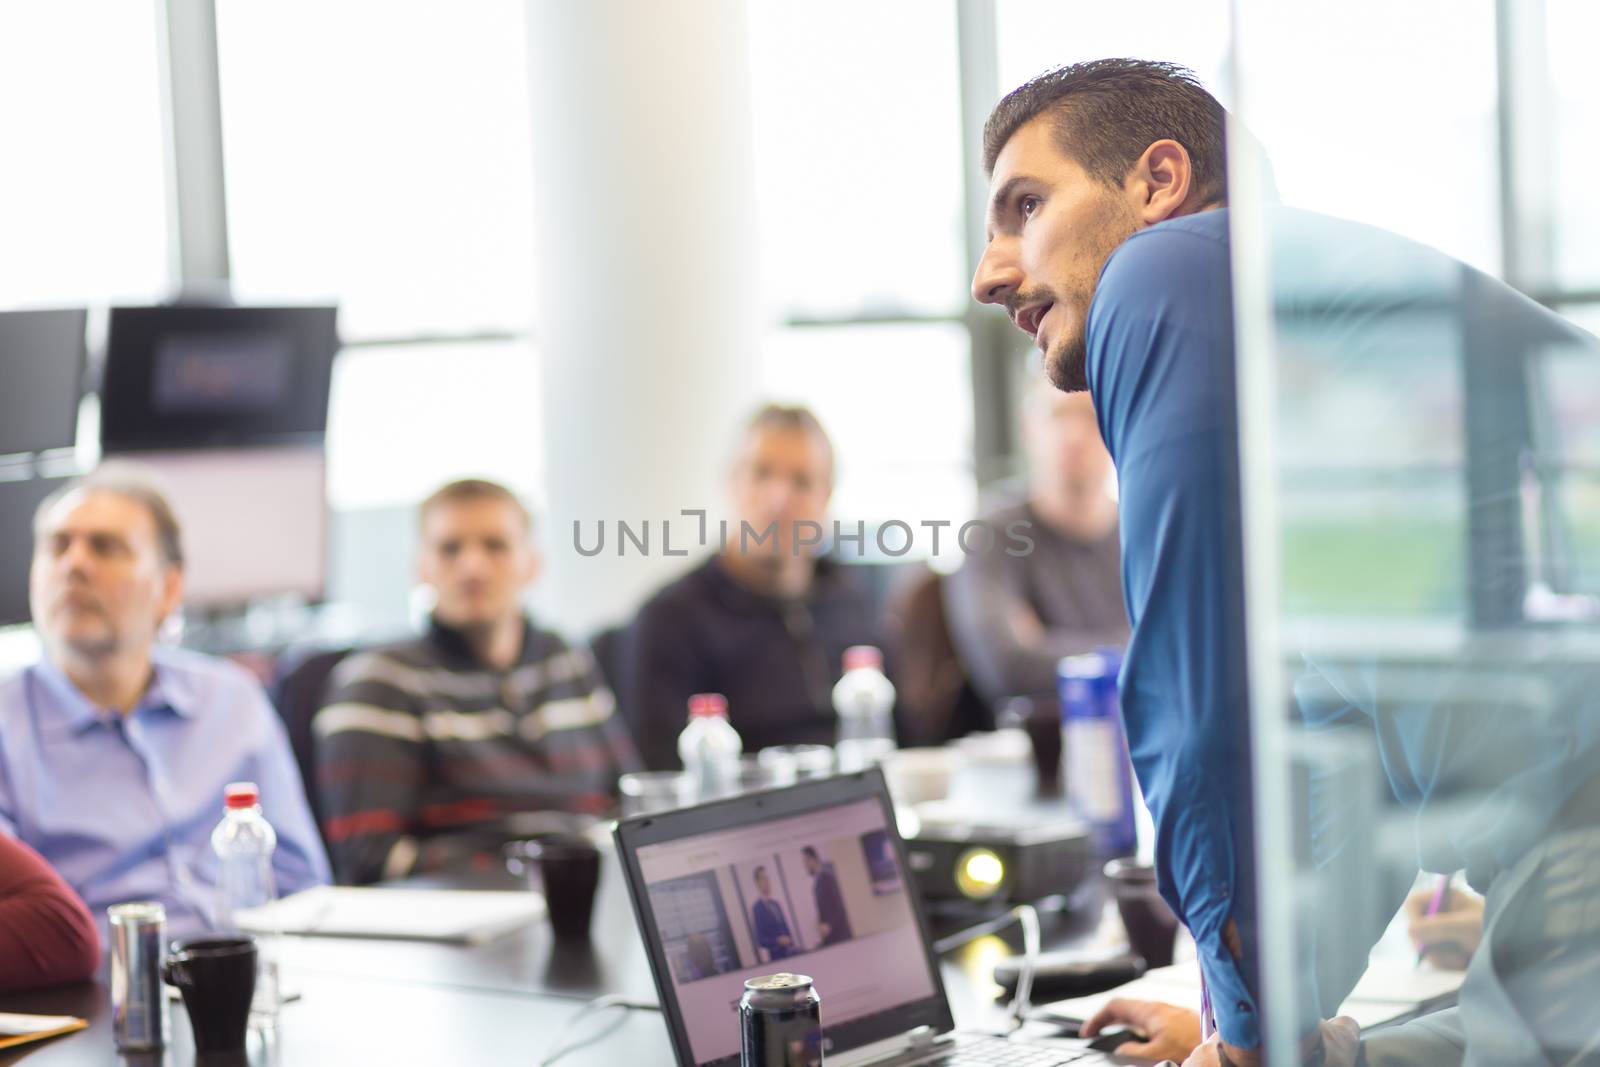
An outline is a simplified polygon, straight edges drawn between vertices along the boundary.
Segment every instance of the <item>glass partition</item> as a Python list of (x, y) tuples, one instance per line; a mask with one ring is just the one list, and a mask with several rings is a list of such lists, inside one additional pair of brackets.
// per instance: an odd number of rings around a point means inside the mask
[[(1374, 33), (1330, 32), (1311, 68), (1329, 77), (1285, 77), (1293, 11), (1305, 30), (1312, 5), (1245, 2), (1237, 6), (1235, 115), (1272, 157), (1275, 133), (1323, 142), (1322, 179), (1279, 201), (1254, 167), (1235, 167), (1230, 204), (1237, 338), (1237, 391), (1259, 914), (1253, 940), (1261, 970), (1263, 1034), (1271, 1063), (1320, 1062), (1301, 1041), (1325, 1018), (1355, 1015), (1367, 1064), (1600, 1063), (1600, 576), (1600, 348), (1590, 304), (1552, 311), (1495, 276), (1547, 213), (1526, 185), (1506, 119), (1546, 75), (1527, 68), (1528, 4), (1438, 4), (1427, 34), (1378, 36), (1381, 4), (1354, 3), (1336, 21)], [(1555, 245), (1567, 264), (1600, 238), (1580, 215)], [(1571, 93), (1562, 97), (1562, 124), (1572, 125)], [(1500, 143), (1482, 135), (1498, 114)]]

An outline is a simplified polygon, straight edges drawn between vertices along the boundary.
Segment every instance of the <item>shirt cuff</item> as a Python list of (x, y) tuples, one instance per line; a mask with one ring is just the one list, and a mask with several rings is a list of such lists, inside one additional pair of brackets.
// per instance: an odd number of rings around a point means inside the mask
[(1209, 994), (1213, 1013), (1219, 1034), (1224, 1042), (1238, 1048), (1256, 1048), (1260, 1043), (1259, 1021), (1256, 999), (1250, 991), (1238, 966), (1221, 937), (1217, 935), (1208, 939), (1207, 943), (1197, 946), (1200, 964)]

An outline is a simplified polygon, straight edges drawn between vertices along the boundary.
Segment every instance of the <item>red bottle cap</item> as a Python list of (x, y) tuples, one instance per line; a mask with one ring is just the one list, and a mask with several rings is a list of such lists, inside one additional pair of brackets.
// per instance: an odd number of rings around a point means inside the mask
[(846, 671), (859, 668), (882, 669), (882, 655), (879, 649), (873, 646), (860, 645), (847, 648), (843, 655), (843, 666)]
[(691, 718), (707, 716), (727, 716), (727, 700), (722, 694), (714, 693), (703, 693), (691, 696), (688, 701), (689, 714)]
[(259, 801), (259, 790), (255, 782), (234, 782), (226, 785), (224, 789), (225, 807), (229, 809), (239, 809), (255, 806)]

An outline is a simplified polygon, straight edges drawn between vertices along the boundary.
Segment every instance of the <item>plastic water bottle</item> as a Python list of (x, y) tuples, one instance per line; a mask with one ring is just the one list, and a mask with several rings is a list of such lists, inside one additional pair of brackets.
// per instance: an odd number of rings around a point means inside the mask
[(881, 761), (896, 748), (892, 712), (895, 701), (895, 688), (883, 672), (881, 651), (871, 646), (855, 646), (846, 650), (843, 657), (844, 674), (833, 689), (832, 700), (838, 719), (836, 751), (840, 770), (846, 772), (863, 769)]
[(684, 769), (690, 776), (698, 801), (706, 801), (738, 792), (739, 761), (743, 751), (742, 739), (727, 719), (727, 699), (721, 694), (707, 693), (691, 696), (688, 701), (689, 721), (678, 740), (678, 750)]
[[(225, 813), (210, 839), (219, 861), (216, 925), (220, 932), (241, 934), (236, 917), (239, 911), (271, 904), (276, 898), (273, 857), (277, 842), (276, 833), (261, 813), (258, 785), (250, 782), (233, 782), (224, 787)], [(251, 1025), (268, 1028), (275, 1027), (280, 1001), (277, 936), (257, 933), (258, 973), (251, 1009)]]

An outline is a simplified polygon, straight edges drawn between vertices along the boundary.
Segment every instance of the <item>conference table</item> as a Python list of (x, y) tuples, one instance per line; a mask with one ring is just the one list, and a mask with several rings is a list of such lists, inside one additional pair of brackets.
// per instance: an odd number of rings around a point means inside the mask
[[(0, 998), (0, 1011), (81, 1016), (89, 1022), (88, 1030), (0, 1052), (0, 1067), (20, 1062), (30, 1067), (182, 1067), (233, 1062), (291, 1067), (354, 1067), (359, 1064), (418, 1065), (537, 1064), (560, 1038), (597, 1033), (617, 1018), (613, 1011), (585, 1019), (566, 1036), (561, 1030), (593, 998), (610, 993), (649, 1003), (658, 999), (616, 857), (606, 854), (590, 938), (587, 944), (558, 942), (544, 920), (479, 945), (305, 937), (285, 938), (283, 957), (285, 991), (300, 994), (283, 1006), (274, 1038), (252, 1035), (246, 1058), (197, 1057), (182, 1004), (173, 1003), (171, 1041), (163, 1053), (118, 1054), (113, 1043), (108, 986), (103, 975), (96, 982)], [(941, 970), (958, 1027), (998, 1026), (1005, 1012), (992, 979), (993, 963), (1021, 948), (1015, 927), (973, 939), (941, 957)], [(655, 1011), (631, 1011), (604, 1037), (559, 1059), (562, 1065), (627, 1064), (631, 1067), (674, 1064), (663, 1018)], [(1064, 908), (1043, 914), (1046, 944), (1056, 947), (1089, 940), (1101, 919), (1106, 895), (1094, 878)], [(525, 891), (520, 882), (505, 872), (481, 870), (416, 882), (417, 886)], [(935, 937), (947, 936), (960, 922), (936, 922)]]

